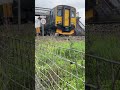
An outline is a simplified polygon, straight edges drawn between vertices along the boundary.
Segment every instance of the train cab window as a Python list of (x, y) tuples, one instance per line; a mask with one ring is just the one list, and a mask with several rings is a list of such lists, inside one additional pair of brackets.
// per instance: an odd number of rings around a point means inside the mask
[(71, 13), (71, 17), (74, 18), (75, 16), (75, 12), (73, 10)]
[(53, 18), (53, 12), (51, 10), (50, 13), (51, 18)]
[(62, 16), (62, 10), (60, 9), (58, 9), (57, 15), (60, 16)]

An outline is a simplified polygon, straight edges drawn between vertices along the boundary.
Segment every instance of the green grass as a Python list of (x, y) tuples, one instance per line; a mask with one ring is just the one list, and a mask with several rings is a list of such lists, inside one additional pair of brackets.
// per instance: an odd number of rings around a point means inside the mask
[[(97, 56), (105, 58), (109, 60), (116, 61), (120, 62), (119, 54), (120, 56), (120, 42), (119, 37), (117, 33), (112, 34), (108, 33), (96, 33), (92, 34), (92, 32), (89, 37), (89, 43), (87, 42), (88, 43), (86, 48), (87, 48), (88, 53), (87, 51), (87, 53)], [(112, 71), (111, 71), (112, 69), (111, 64), (108, 62), (104, 62), (104, 60), (98, 60), (99, 66), (99, 70), (98, 70), (100, 74), (101, 84), (101, 88), (105, 90), (111, 89), (111, 85), (113, 84), (108, 82), (112, 82)], [(96, 59), (91, 58), (88, 62), (87, 60), (86, 66), (91, 68), (87, 69), (90, 70), (85, 72), (87, 72), (86, 77), (89, 77), (85, 80), (87, 80), (91, 81), (92, 84), (96, 84), (96, 78), (97, 80), (96, 73), (96, 69), (93, 68), (96, 68)], [(117, 76), (117, 73), (120, 67), (120, 65), (115, 64), (113, 63), (114, 72), (115, 74), (114, 78), (119, 78), (115, 76)], [(120, 87), (117, 86), (116, 90), (119, 90), (120, 88)], [(120, 81), (118, 83), (118, 81), (114, 84), (117, 85), (118, 85)], [(106, 82), (103, 81), (107, 80), (106, 81)]]
[(119, 58), (120, 60), (119, 56), (120, 52), (120, 42), (119, 37), (113, 34), (114, 35), (110, 34), (111, 35), (108, 34), (106, 35), (101, 36), (103, 37), (99, 36), (101, 35), (95, 36), (95, 34), (91, 40), (91, 44), (92, 43), (90, 46), (89, 50), (88, 51), (93, 53), (94, 55), (98, 55), (98, 56), (113, 60), (120, 61)]
[[(27, 84), (33, 84), (33, 80), (30, 76), (32, 74), (30, 73), (34, 74), (34, 61), (33, 62), (34, 58), (35, 57), (31, 57), (34, 55), (34, 49), (35, 31), (34, 24), (23, 24), (20, 26), (20, 30), (18, 30), (18, 25), (14, 25), (0, 26), (0, 40), (6, 45), (0, 45), (2, 47), (0, 51), (1, 57), (0, 55), (0, 60), (1, 58), (4, 59), (0, 61), (0, 77), (2, 77), (2, 79), (0, 81), (0, 90), (3, 90), (3, 83), (5, 83), (8, 90), (14, 89), (17, 90), (21, 90), (23, 89), (20, 85), (25, 85), (23, 86), (30, 89), (29, 85)], [(8, 78), (5, 82), (5, 79), (3, 77), (3, 73), (4, 71)], [(3, 50), (4, 52), (4, 56), (2, 56), (3, 54)], [(17, 83), (21, 84), (19, 85)], [(34, 79), (34, 75), (33, 76)], [(13, 80), (15, 81), (12, 81)]]
[[(83, 72), (84, 74), (84, 69), (80, 68), (78, 65), (78, 64), (84, 66), (84, 59), (83, 61), (84, 54), (80, 55), (80, 52), (77, 52), (79, 51), (83, 51), (84, 53), (85, 48), (85, 44), (84, 40), (72, 40), (73, 39), (68, 40), (61, 38), (57, 39), (49, 37), (49, 38), (40, 39), (36, 39), (36, 53), (35, 51), (36, 59), (36, 72), (43, 72), (53, 83), (55, 90), (59, 90), (59, 89), (55, 83), (56, 82), (60, 88), (69, 90), (73, 90), (72, 86), (73, 87), (79, 89), (77, 90), (82, 90), (84, 89), (84, 85), (82, 81), (80, 79), (84, 80), (85, 76), (84, 78)], [(48, 88), (48, 87), (45, 88), (48, 90), (51, 88), (52, 88), (45, 77), (39, 74), (38, 76), (43, 78), (43, 80), (47, 82), (50, 85), (47, 85), (51, 87)], [(72, 62), (75, 62), (75, 64), (70, 63)], [(79, 79), (75, 78), (77, 77), (81, 78)], [(66, 59), (69, 60), (71, 61), (66, 61)], [(55, 79), (50, 79), (53, 77)], [(68, 71), (70, 73), (67, 73)], [(57, 75), (55, 74), (56, 72), (57, 74)], [(49, 76), (51, 75), (52, 77)], [(57, 77), (59, 76), (60, 78)], [(78, 50), (76, 51), (74, 50)], [(67, 72), (65, 72), (66, 70)], [(78, 76), (77, 74), (78, 72)], [(43, 82), (42, 84), (44, 84)], [(62, 81), (63, 80), (65, 81)]]

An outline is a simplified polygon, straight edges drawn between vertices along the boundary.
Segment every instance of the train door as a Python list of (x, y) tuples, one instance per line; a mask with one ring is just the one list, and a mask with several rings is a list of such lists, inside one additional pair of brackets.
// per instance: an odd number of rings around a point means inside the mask
[(70, 10), (69, 9), (65, 9), (64, 14), (64, 26), (69, 26), (70, 22), (69, 24), (70, 20), (69, 22), (70, 18)]
[(3, 4), (3, 11), (4, 23), (8, 24), (9, 23), (11, 22), (12, 16), (12, 4), (10, 3), (5, 3), (7, 4)]
[(6, 3), (8, 4), (4, 4), (3, 7), (4, 17), (12, 17), (12, 4)]

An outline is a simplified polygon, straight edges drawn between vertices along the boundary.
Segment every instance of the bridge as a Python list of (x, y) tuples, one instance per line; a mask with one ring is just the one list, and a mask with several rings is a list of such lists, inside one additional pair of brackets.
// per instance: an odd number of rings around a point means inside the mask
[(35, 7), (35, 16), (36, 16), (46, 15), (44, 16), (49, 15), (51, 9), (49, 8), (37, 7)]

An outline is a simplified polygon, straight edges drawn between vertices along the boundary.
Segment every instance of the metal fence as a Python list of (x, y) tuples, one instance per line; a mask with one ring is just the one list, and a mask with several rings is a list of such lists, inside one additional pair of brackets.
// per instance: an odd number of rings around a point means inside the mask
[(86, 59), (89, 60), (89, 63), (86, 63), (86, 66), (90, 68), (88, 69), (86, 69), (86, 85), (90, 87), (91, 89), (89, 90), (119, 90), (120, 88), (120, 79), (119, 81), (120, 75), (120, 62), (119, 62), (112, 60), (107, 59), (93, 55), (86, 55)]
[(119, 90), (120, 88), (120, 70), (119, 53), (120, 53), (119, 46), (120, 43), (119, 38), (120, 32), (119, 28), (119, 24), (88, 24), (90, 25), (86, 25), (86, 55), (85, 62), (86, 70), (85, 77), (86, 86), (86, 90)]
[(0, 37), (0, 65), (1, 63), (0, 68), (0, 78), (1, 76), (0, 83), (0, 90), (34, 90), (34, 80), (35, 82), (34, 77), (34, 43), (32, 42), (24, 41), (23, 39), (21, 40), (14, 37), (12, 37), (6, 36), (1, 34)]
[[(49, 43), (49, 41), (48, 40), (46, 44), (45, 41), (46, 43), (45, 38), (43, 42), (36, 42), (35, 58), (36, 64), (35, 62), (36, 70), (36, 90), (84, 90), (85, 76), (85, 67), (84, 52), (79, 52), (81, 51), (68, 47), (63, 47), (57, 44), (53, 43)], [(61, 43), (60, 41), (59, 43)], [(59, 38), (60, 40), (60, 37)]]
[(33, 0), (29, 1), (29, 6), (28, 4), (26, 8), (26, 4), (27, 2), (20, 0), (14, 0), (10, 1), (0, 2), (0, 90), (34, 90), (35, 88), (35, 79), (34, 81), (35, 76), (34, 74), (35, 68), (34, 53), (35, 55), (34, 48), (34, 38), (35, 34), (34, 23), (34, 2)]

